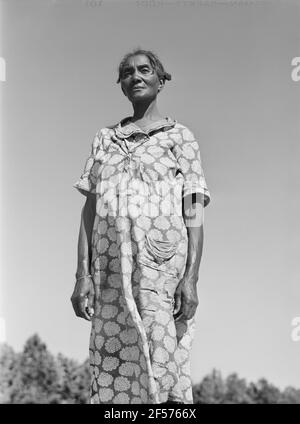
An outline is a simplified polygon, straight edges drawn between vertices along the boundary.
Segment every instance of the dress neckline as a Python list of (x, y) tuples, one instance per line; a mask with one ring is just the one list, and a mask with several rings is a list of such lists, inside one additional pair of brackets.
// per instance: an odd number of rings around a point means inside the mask
[(140, 133), (148, 135), (152, 131), (164, 128), (173, 127), (177, 124), (177, 120), (173, 119), (168, 116), (154, 122), (150, 124), (144, 129), (140, 128), (135, 122), (131, 121), (132, 117), (129, 116), (122, 119), (116, 126), (115, 131), (116, 135), (122, 138), (126, 138), (130, 136), (135, 133)]

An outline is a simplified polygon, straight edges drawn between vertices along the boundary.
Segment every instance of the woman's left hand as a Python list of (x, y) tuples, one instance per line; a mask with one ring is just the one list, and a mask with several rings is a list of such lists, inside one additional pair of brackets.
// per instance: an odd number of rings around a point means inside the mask
[(186, 319), (190, 319), (194, 316), (199, 303), (196, 283), (193, 282), (185, 277), (179, 282), (174, 295), (175, 304), (173, 314), (175, 320), (182, 317)]

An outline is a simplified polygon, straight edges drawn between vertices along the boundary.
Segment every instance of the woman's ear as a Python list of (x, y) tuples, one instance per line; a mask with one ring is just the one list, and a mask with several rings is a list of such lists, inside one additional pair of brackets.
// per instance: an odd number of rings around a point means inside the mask
[(160, 80), (160, 84), (158, 90), (158, 92), (162, 91), (162, 90), (164, 87), (164, 81), (162, 80)]

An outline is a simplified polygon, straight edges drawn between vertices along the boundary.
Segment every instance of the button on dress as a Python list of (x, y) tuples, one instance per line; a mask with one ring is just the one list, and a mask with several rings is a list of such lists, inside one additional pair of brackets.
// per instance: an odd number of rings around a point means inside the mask
[(147, 130), (142, 130), (127, 117), (115, 125), (103, 128), (96, 133), (81, 177), (73, 186), (86, 196), (89, 192), (96, 196), (96, 213), (93, 227), (91, 269), (95, 291), (95, 313), (91, 321), (90, 343), (89, 348), (91, 377), (90, 402), (94, 404), (156, 404), (169, 401), (193, 403), (190, 369), (190, 356), (195, 327), (195, 317), (189, 320), (183, 318), (174, 320), (173, 315), (175, 290), (185, 271), (188, 242), (187, 231), (182, 215), (182, 198), (191, 193), (200, 193), (204, 206), (209, 204), (210, 198), (202, 167), (199, 144), (190, 130), (176, 120), (167, 117), (150, 125)]

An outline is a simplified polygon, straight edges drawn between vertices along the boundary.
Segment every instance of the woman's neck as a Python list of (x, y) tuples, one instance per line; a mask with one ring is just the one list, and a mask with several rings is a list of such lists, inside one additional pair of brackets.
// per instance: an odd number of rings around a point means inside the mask
[(134, 111), (134, 113), (131, 119), (132, 122), (137, 122), (143, 123), (154, 122), (158, 120), (163, 119), (163, 117), (160, 113), (157, 106), (156, 99), (154, 101), (149, 104), (137, 104), (133, 105)]

